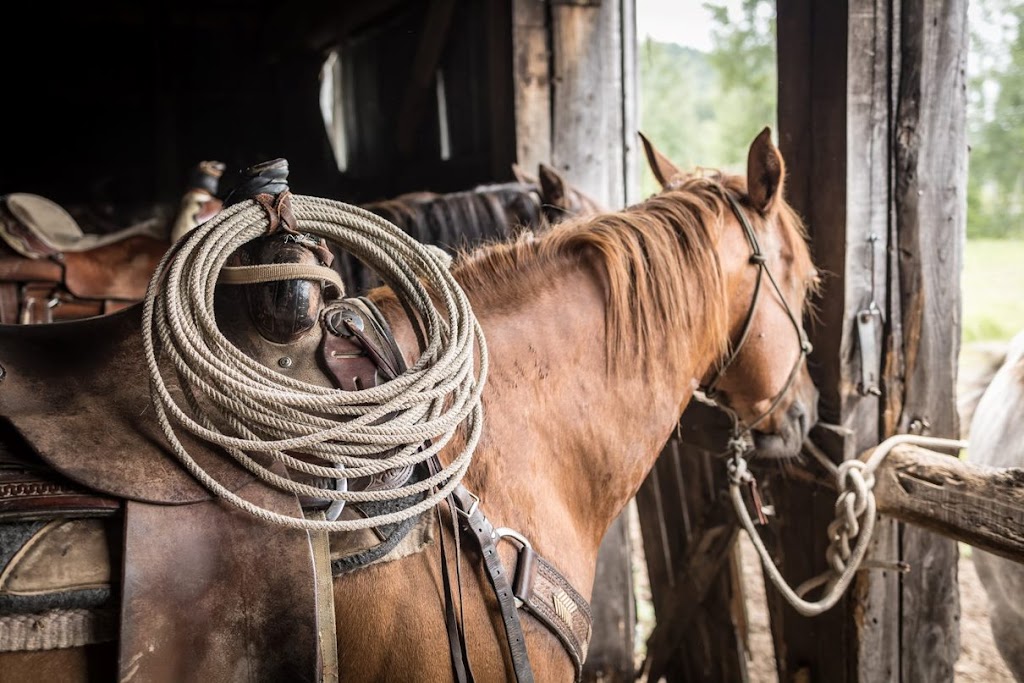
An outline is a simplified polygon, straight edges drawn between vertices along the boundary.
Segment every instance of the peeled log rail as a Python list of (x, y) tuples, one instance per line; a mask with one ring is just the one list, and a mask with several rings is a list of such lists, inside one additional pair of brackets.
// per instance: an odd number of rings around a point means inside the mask
[(877, 470), (874, 491), (879, 512), (1018, 562), (1024, 562), (1024, 468), (994, 468), (970, 464), (953, 457), (911, 445), (902, 445), (894, 448)]

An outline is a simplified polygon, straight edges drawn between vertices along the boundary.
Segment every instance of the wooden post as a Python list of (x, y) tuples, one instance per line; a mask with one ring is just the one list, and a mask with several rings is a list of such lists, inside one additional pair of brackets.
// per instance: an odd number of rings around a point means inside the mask
[[(950, 438), (959, 434), (955, 397), (960, 334), (960, 277), (966, 220), (966, 110), (967, 0), (903, 0), (899, 21), (899, 79), (893, 140), (895, 157), (895, 212), (898, 240), (902, 354), (896, 359), (894, 375), (903, 379), (903, 403), (898, 422), (899, 431), (917, 431)], [(900, 640), (902, 651), (900, 678), (904, 681), (951, 680), (959, 649), (958, 550), (955, 542), (909, 526), (902, 531), (901, 553), (914, 570), (902, 579)]]
[[(571, 182), (608, 207), (620, 208), (634, 193), (632, 168), (635, 144), (635, 41), (634, 0), (609, 0), (574, 2), (563, 0), (512, 0), (514, 87), (517, 162), (532, 173), (540, 161), (552, 164)], [(635, 618), (628, 525), (624, 514), (612, 525), (602, 545), (592, 601), (594, 628), (584, 680), (633, 681), (633, 637)]]
[[(818, 323), (810, 329), (816, 352), (810, 364), (821, 393), (821, 418), (841, 428), (818, 430), (819, 442), (836, 461), (848, 458), (896, 431), (920, 430), (943, 437), (957, 434), (953, 390), (959, 323), (958, 281), (965, 198), (963, 60), (966, 50), (965, 0), (887, 2), (870, 0), (818, 3), (808, 0), (778, 0), (780, 146), (789, 166), (789, 199), (808, 222), (816, 263), (827, 274)], [(882, 519), (871, 551), (874, 558), (909, 562), (913, 572), (903, 578), (886, 571), (863, 572), (847, 598), (827, 614), (810, 620), (800, 617), (770, 588), (769, 597), (780, 680), (950, 680), (957, 650), (956, 547)], [(833, 516), (831, 490), (776, 477), (769, 486), (779, 517), (773, 524), (774, 550), (790, 583), (798, 583), (823, 569), (824, 529)]]

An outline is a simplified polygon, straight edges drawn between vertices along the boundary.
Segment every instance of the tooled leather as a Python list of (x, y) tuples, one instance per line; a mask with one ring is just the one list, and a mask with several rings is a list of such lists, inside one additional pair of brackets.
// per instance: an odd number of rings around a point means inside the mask
[[(530, 594), (523, 603), (528, 611), (539, 620), (561, 640), (576, 669), (576, 681), (580, 680), (592, 632), (592, 616), (588, 602), (576, 591), (565, 577), (547, 561), (538, 555), (535, 559), (537, 571), (530, 589)], [(562, 591), (575, 607), (571, 614), (572, 625), (568, 626), (553, 606), (557, 591)]]

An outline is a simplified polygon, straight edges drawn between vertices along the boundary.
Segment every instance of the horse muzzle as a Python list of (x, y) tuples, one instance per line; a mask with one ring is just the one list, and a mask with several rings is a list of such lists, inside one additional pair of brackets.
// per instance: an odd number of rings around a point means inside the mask
[(807, 435), (818, 420), (817, 409), (818, 391), (812, 387), (810, 391), (801, 393), (788, 407), (783, 419), (777, 421), (776, 430), (770, 433), (760, 431), (756, 429), (752, 432), (757, 456), (770, 459), (789, 459), (797, 456)]

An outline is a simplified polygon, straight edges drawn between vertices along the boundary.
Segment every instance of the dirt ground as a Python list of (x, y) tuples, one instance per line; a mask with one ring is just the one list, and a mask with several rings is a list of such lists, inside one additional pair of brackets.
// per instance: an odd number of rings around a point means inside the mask
[[(969, 555), (970, 550), (962, 547), (959, 569), (961, 612), (960, 630), (961, 652), (955, 667), (955, 680), (959, 683), (1015, 683), (994, 644), (987, 613), (987, 596), (980, 583)], [(749, 626), (748, 672), (751, 683), (778, 683), (762, 574), (756, 551), (745, 534), (740, 533), (741, 553), (747, 597)], [(642, 547), (637, 553), (639, 542), (639, 522), (634, 513), (630, 518), (634, 544), (634, 576), (637, 599), (638, 620), (636, 637), (638, 646), (637, 666), (643, 661), (643, 645), (653, 626), (654, 618), (646, 572), (641, 569), (644, 565)]]
[[(970, 557), (961, 556), (959, 564), (959, 578), (961, 605), (961, 653), (955, 667), (956, 681), (964, 683), (1013, 683), (1013, 679), (1000, 656), (993, 641), (987, 614), (987, 597), (979, 581)], [(748, 658), (751, 683), (774, 683), (778, 680), (775, 670), (774, 656), (765, 601), (763, 582), (756, 552), (744, 533), (740, 534), (745, 584), (748, 589), (748, 604), (750, 623), (750, 650)]]

